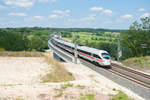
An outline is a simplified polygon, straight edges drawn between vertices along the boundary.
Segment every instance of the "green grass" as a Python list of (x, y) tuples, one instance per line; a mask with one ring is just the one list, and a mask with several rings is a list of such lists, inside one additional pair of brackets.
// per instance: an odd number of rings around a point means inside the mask
[(68, 72), (69, 75), (72, 76), (72, 72)]
[(62, 89), (66, 89), (68, 87), (73, 87), (73, 84), (68, 83), (61, 86)]
[(19, 97), (14, 100), (23, 100), (25, 99)]
[(51, 67), (53, 68), (53, 72), (47, 73), (44, 77), (43, 75), (42, 79), (44, 83), (47, 82), (61, 82), (70, 81), (74, 80), (74, 77), (68, 74), (68, 72), (64, 67), (64, 65), (52, 58), (47, 54), (46, 53), (44, 57), (46, 61), (50, 66)]
[(113, 91), (116, 91), (115, 87), (114, 89), (113, 87)]
[(146, 67), (144, 68), (150, 68), (150, 56), (147, 56), (143, 57), (136, 57), (127, 59), (121, 62), (125, 65), (131, 67), (137, 66), (140, 67), (144, 67), (142, 68)]
[(84, 94), (86, 95), (81, 95), (80, 100), (94, 100), (94, 94)]
[(77, 85), (78, 88), (83, 89), (86, 87), (83, 85)]
[(57, 91), (59, 92), (53, 97), (57, 98), (62, 96), (63, 95), (63, 91), (61, 90)]
[[(101, 42), (105, 42), (103, 41), (108, 42), (118, 42), (116, 40), (118, 39), (115, 37), (104, 36), (100, 36), (94, 35), (89, 32), (78, 32), (77, 34), (79, 35), (78, 42), (78, 44), (86, 45), (86, 44), (88, 40), (88, 44), (89, 43), (95, 42), (93, 43)], [(67, 38), (67, 39), (72, 41), (73, 43), (73, 37), (71, 38)], [(74, 34), (74, 32), (71, 33)]]
[(119, 90), (117, 95), (113, 95), (113, 98), (110, 100), (135, 100), (130, 98), (126, 95), (126, 94), (121, 91), (120, 92)]
[(5, 49), (4, 48), (0, 48), (1, 53), (3, 51), (4, 53)]
[(9, 87), (14, 86), (15, 86), (15, 84), (1, 84), (0, 86), (11, 86)]

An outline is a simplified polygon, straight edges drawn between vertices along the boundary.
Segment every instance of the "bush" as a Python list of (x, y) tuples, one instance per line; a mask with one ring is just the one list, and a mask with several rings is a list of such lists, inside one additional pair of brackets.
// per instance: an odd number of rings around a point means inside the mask
[(4, 48), (0, 48), (0, 51), (5, 51), (5, 49)]
[(114, 97), (110, 100), (135, 100), (130, 98), (126, 95), (126, 94), (121, 91), (118, 91), (118, 94), (113, 96)]

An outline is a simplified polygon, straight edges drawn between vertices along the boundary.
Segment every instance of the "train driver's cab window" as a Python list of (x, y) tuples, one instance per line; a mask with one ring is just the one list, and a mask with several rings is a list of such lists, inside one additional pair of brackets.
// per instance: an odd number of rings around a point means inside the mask
[(100, 59), (101, 59), (98, 55), (94, 54), (93, 53), (93, 57)]
[(110, 55), (107, 53), (102, 53), (102, 57), (106, 59), (110, 59)]

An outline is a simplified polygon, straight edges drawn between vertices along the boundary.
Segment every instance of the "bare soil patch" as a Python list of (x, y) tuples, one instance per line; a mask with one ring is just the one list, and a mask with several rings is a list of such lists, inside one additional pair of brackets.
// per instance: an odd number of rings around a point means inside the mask
[(40, 82), (39, 77), (40, 76), (45, 73), (45, 72), (48, 68), (50, 69), (49, 65), (46, 63), (43, 57), (0, 57), (0, 82), (1, 86), (3, 83), (4, 85), (7, 84), (13, 84), (11, 85), (18, 84), (33, 84), (38, 82), (38, 83)]

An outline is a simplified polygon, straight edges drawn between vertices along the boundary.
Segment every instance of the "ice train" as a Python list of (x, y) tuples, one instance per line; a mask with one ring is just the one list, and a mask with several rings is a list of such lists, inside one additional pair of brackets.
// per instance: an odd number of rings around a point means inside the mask
[[(99, 64), (101, 66), (110, 66), (111, 64), (111, 58), (108, 52), (104, 50), (101, 50), (85, 46), (77, 46), (77, 53), (79, 57), (83, 58), (92, 62), (96, 64)], [(72, 43), (70, 43), (60, 39), (61, 38), (53, 37), (49, 40), (53, 43), (53, 44), (60, 48), (65, 50), (70, 53), (74, 54), (75, 50), (74, 49), (75, 45)]]

